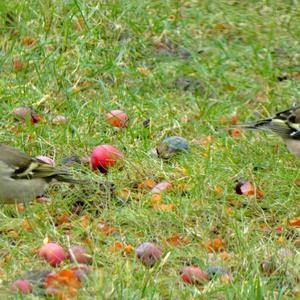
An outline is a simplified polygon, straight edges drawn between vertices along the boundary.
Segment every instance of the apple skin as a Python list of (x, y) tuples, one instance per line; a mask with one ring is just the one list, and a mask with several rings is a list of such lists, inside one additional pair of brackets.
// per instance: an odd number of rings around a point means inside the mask
[(80, 264), (88, 264), (92, 262), (92, 258), (89, 252), (85, 247), (81, 246), (73, 246), (68, 250), (68, 254), (69, 258), (72, 262), (76, 262)]
[(55, 243), (51, 242), (46, 244), (40, 249), (39, 253), (39, 257), (43, 258), (53, 267), (59, 266), (61, 263), (66, 257), (64, 249), (59, 245)]
[(98, 169), (99, 171), (103, 173), (107, 173), (109, 168), (110, 167), (114, 166), (118, 160), (123, 160), (124, 156), (122, 152), (116, 148), (110, 145), (99, 145), (93, 149), (91, 156), (91, 161), (92, 169), (94, 170)]
[(161, 250), (153, 243), (148, 242), (144, 242), (146, 243), (143, 243), (136, 248), (136, 255), (139, 260), (146, 266), (151, 268), (152, 267), (154, 266), (157, 261), (161, 258), (162, 254)]
[(123, 128), (127, 128), (129, 118), (127, 114), (121, 110), (113, 110), (108, 113), (107, 114), (107, 119), (108, 123), (115, 127)]
[(11, 286), (11, 291), (14, 293), (20, 292), (24, 294), (26, 294), (31, 293), (32, 289), (32, 285), (31, 284), (28, 280), (23, 279), (19, 279), (15, 281), (14, 281)]
[(194, 266), (186, 266), (188, 267), (184, 267), (181, 272), (181, 277), (184, 282), (188, 284), (202, 284), (207, 281), (208, 281), (209, 277), (207, 273), (203, 271), (199, 268)]

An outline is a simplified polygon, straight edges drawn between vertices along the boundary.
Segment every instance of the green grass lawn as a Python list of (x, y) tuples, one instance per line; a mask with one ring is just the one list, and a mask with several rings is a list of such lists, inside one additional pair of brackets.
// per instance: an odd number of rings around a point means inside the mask
[[(130, 0), (120, 1), (68, 0), (22, 1), (12, 0), (0, 2), (0, 141), (17, 147), (33, 156), (42, 154), (54, 158), (58, 166), (64, 157), (74, 155), (89, 156), (93, 148), (100, 144), (111, 144), (122, 151), (126, 156), (123, 169), (112, 168), (107, 176), (92, 172), (88, 166), (73, 165), (77, 175), (99, 181), (110, 181), (115, 184), (118, 197), (110, 197), (90, 186), (71, 186), (63, 184), (49, 189), (46, 196), (52, 199), (50, 204), (34, 203), (22, 210), (12, 206), (0, 207), (0, 299), (22, 299), (10, 292), (10, 283), (32, 269), (52, 269), (37, 257), (46, 237), (66, 247), (76, 244), (84, 245), (92, 251), (92, 272), (78, 293), (78, 299), (299, 299), (300, 235), (299, 228), (290, 228), (287, 221), (300, 216), (300, 188), (293, 182), (300, 177), (299, 164), (277, 137), (263, 133), (243, 132), (237, 138), (221, 128), (229, 124), (232, 117), (242, 122), (268, 116), (292, 106), (299, 99), (300, 67), (299, 61), (300, 7), (298, 1), (144, 1)], [(231, 276), (231, 282), (216, 278), (201, 285), (187, 285), (180, 279), (180, 270), (191, 263), (204, 270), (215, 265), (227, 267)], [(156, 241), (163, 253), (162, 259), (151, 269), (144, 267), (133, 252), (125, 255), (113, 248), (116, 242), (135, 247), (146, 241)], [(167, 136), (181, 136), (189, 141), (191, 151), (166, 162), (150, 153)], [(162, 203), (176, 206), (171, 211), (153, 208), (150, 191), (135, 188), (137, 184), (152, 178), (155, 182), (168, 181), (174, 186), (162, 195)], [(32, 107), (45, 120), (33, 126), (15, 120), (13, 109), (22, 106)], [(123, 109), (131, 118), (126, 130), (113, 129), (106, 121), (106, 113), (113, 109)], [(261, 199), (235, 194), (236, 180), (249, 180), (265, 193)], [(209, 252), (206, 245), (212, 239), (222, 239), (229, 259), (224, 260), (224, 252)], [(272, 275), (262, 270), (261, 265), (272, 257), (275, 265)], [(51, 119), (62, 114), (69, 120), (66, 124), (53, 125)], [(101, 229), (104, 222), (115, 230), (107, 235)], [(182, 243), (167, 243), (171, 236), (181, 236)], [(148, 118), (151, 124), (146, 129), (142, 124)], [(23, 299), (41, 299), (31, 294)], [(275, 231), (277, 225), (284, 227), (281, 233)], [(68, 221), (63, 224), (58, 220), (68, 216)], [(212, 136), (210, 144), (204, 143), (208, 136)], [(281, 255), (290, 249), (292, 256)], [(79, 202), (86, 204), (78, 211)], [(67, 261), (62, 268), (69, 268)]]

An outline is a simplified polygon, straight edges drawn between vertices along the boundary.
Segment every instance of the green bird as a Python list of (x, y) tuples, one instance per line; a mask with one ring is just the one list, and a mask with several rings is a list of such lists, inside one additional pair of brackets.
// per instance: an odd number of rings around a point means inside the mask
[(300, 158), (300, 105), (284, 111), (279, 112), (272, 117), (265, 119), (260, 120), (252, 123), (244, 124), (237, 124), (231, 127), (237, 128), (269, 131), (274, 133), (278, 135), (282, 138), (288, 149), (292, 153), (296, 156)]
[(78, 180), (71, 177), (69, 172), (54, 167), (43, 162), (36, 158), (31, 157), (17, 149), (5, 144), (0, 144), (0, 203), (4, 204), (27, 203), (33, 200), (37, 197), (43, 195), (48, 184), (54, 180), (71, 183), (82, 183), (86, 181)]

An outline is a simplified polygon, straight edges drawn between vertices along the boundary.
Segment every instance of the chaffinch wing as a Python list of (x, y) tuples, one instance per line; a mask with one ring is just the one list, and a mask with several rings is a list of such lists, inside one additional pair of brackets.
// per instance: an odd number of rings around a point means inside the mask
[(292, 153), (298, 157), (300, 157), (300, 106), (296, 106), (289, 109), (278, 113), (273, 117), (257, 121), (252, 123), (246, 124), (238, 124), (233, 126), (236, 127), (245, 129), (264, 130), (270, 131), (280, 136), (283, 140), (287, 146), (287, 147)]

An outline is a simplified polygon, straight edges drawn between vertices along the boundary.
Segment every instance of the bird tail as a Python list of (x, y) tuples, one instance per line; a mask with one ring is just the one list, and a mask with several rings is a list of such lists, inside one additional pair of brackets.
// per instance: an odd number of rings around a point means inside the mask
[(224, 128), (227, 129), (232, 129), (236, 128), (252, 130), (268, 130), (266, 131), (272, 130), (271, 126), (272, 122), (272, 119), (265, 119), (256, 122), (243, 124), (237, 124), (230, 126)]
[[(90, 181), (88, 180), (81, 179), (77, 179), (67, 176), (65, 175), (67, 174), (61, 175), (63, 174), (56, 174), (53, 178), (58, 181), (69, 183), (82, 184), (86, 184)], [(68, 175), (70, 175), (69, 173)]]
[(25, 175), (32, 178), (43, 178), (49, 182), (53, 179), (57, 180), (58, 181), (70, 183), (76, 183), (81, 184), (88, 183), (88, 180), (84, 180), (72, 178), (72, 174), (68, 171), (66, 170), (62, 170), (58, 168), (53, 168), (53, 167), (43, 163), (37, 163), (35, 166), (34, 171), (28, 176), (29, 175)]

